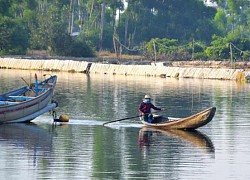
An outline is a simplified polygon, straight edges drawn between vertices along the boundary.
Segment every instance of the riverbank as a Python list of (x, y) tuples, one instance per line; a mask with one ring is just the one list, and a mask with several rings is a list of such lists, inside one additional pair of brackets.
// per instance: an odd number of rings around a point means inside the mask
[(189, 61), (167, 62), (153, 62), (138, 60), (128, 60), (120, 62), (117, 62), (113, 60), (87, 58), (83, 60), (77, 59), (72, 60), (66, 59), (60, 59), (24, 58), (2, 57), (0, 60), (0, 68), (5, 69), (17, 69), (34, 70), (53, 71), (57, 71), (83, 73), (91, 73), (107, 74), (149, 76), (163, 77), (184, 78), (216, 79), (227, 80), (237, 80), (241, 81), (246, 79), (245, 77), (250, 76), (250, 63), (246, 62), (238, 62), (233, 64), (233, 66), (227, 61)]

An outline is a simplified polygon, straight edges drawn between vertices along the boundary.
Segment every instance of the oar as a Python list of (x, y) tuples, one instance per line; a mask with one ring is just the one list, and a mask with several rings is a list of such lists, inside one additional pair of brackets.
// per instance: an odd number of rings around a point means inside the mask
[(141, 115), (136, 115), (138, 116), (134, 116), (121, 119), (110, 121), (103, 123), (103, 127), (105, 124), (121, 121), (131, 119), (143, 116)]
[(21, 78), (32, 91), (34, 92), (36, 91), (31, 88), (29, 83), (22, 77)]
[(22, 76), (21, 78), (25, 83), (29, 88), (30, 86), (30, 85)]
[[(120, 121), (131, 119), (136, 118), (143, 116), (144, 115), (136, 115), (138, 116), (134, 116), (121, 119), (110, 121), (103, 123), (103, 127), (106, 123), (107, 124)], [(163, 109), (165, 110), (159, 110), (161, 111), (165, 111), (168, 109), (164, 108)]]

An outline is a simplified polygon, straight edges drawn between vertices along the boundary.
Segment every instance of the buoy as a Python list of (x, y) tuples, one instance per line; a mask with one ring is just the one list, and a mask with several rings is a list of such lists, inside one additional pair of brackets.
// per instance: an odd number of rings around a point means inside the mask
[(68, 122), (69, 121), (69, 117), (66, 115), (60, 115), (59, 118), (57, 118), (56, 111), (53, 111), (52, 113), (54, 121), (54, 123), (57, 122)]
[(69, 121), (69, 117), (66, 115), (60, 115), (59, 120), (62, 122), (68, 122)]

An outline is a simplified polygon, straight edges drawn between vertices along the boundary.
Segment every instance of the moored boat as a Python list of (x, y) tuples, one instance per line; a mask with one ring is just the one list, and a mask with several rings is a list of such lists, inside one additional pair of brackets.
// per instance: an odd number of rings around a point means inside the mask
[(57, 103), (51, 101), (54, 93), (54, 89), (57, 81), (57, 76), (51, 76), (38, 84), (37, 76), (35, 76), (35, 83), (30, 86), (24, 86), (14, 90), (1, 94), (0, 95), (0, 123), (24, 122), (28, 122), (45, 113), (51, 110), (57, 106)]
[(145, 125), (151, 127), (162, 129), (164, 130), (173, 129), (191, 130), (196, 129), (205, 125), (211, 121), (215, 115), (216, 109), (215, 107), (211, 107), (209, 108), (204, 110), (200, 112), (185, 118), (176, 118), (161, 116), (156, 116), (154, 117), (154, 121), (153, 123), (149, 123), (142, 120), (140, 121)]

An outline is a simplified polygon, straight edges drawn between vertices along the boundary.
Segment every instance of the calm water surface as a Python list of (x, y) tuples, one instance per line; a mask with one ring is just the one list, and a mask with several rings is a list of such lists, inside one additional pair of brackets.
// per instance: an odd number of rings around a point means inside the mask
[[(178, 79), (167, 79), (144, 77), (97, 75), (58, 73), (58, 81), (54, 99), (59, 103), (57, 114), (67, 114), (71, 121), (67, 124), (52, 126), (52, 116), (48, 113), (43, 115), (34, 120), (32, 124), (12, 124), (0, 126), (0, 179), (23, 179), (27, 180), (34, 179), (156, 179), (250, 179), (250, 104), (249, 100), (250, 84), (238, 84), (232, 81)], [(144, 127), (135, 119), (101, 126), (104, 122), (137, 115), (137, 108), (144, 94), (150, 94), (157, 106), (170, 108), (164, 114), (175, 117), (185, 117), (211, 106), (217, 107), (216, 115), (210, 123), (194, 132), (176, 131), (158, 131)], [(0, 93), (26, 84), (21, 80), (21, 76), (29, 82), (30, 74), (34, 75), (35, 71), (28, 71), (0, 70)], [(37, 72), (40, 78), (46, 72)]]

